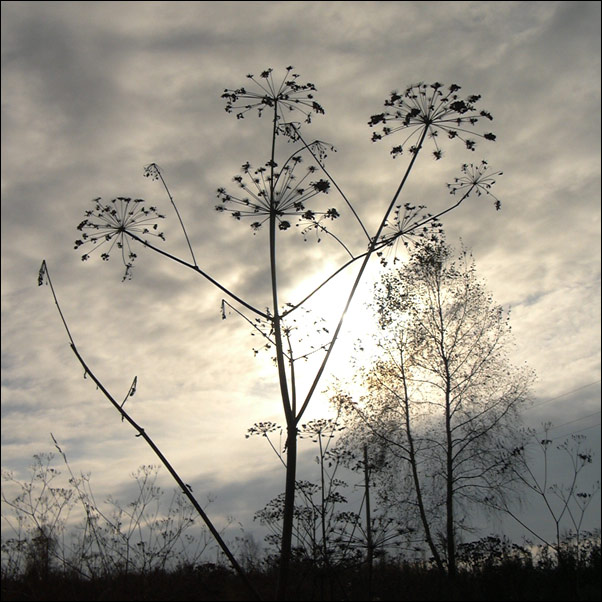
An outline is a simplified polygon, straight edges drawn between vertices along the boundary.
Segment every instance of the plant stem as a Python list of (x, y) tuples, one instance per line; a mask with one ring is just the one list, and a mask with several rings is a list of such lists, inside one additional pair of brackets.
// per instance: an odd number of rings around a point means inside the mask
[(275, 196), (275, 150), (277, 131), (278, 109), (278, 100), (274, 104), (270, 174), (269, 200), (270, 204), (269, 231), (269, 250), (273, 316), (272, 320), (276, 350), (276, 358), (281, 396), (287, 427), (287, 438), (286, 445), (287, 451), (285, 493), (280, 562), (276, 595), (276, 599), (280, 601), (286, 600), (289, 566), (291, 554), (294, 511), (294, 502), (296, 482), (297, 436), (295, 418), (291, 405), (286, 374), (285, 357), (278, 297), (276, 241), (277, 203)]
[(198, 266), (191, 244), (181, 216), (167, 185), (159, 168), (156, 165), (157, 173), (164, 187), (172, 205), (175, 211), (179, 221), (187, 243), (193, 261), (195, 266)]
[(428, 129), (425, 127), (411, 160), (399, 185), (382, 219), (379, 227), (375, 235), (371, 240), (368, 250), (365, 256), (355, 280), (352, 286), (345, 306), (323, 360), (319, 368), (296, 419), (297, 424), (305, 411), (312, 397), (324, 371), (343, 324), (346, 313), (350, 306), (368, 263), (377, 246), (379, 238), (385, 226), (389, 216), (394, 207), (411, 171), (421, 149)]
[(365, 496), (366, 504), (366, 522), (367, 556), (368, 572), (367, 601), (372, 601), (372, 586), (373, 564), (373, 545), (371, 519), (370, 497), (369, 478), (368, 449), (365, 443), (363, 447), (364, 461)]
[(125, 420), (138, 432), (137, 436), (142, 437), (167, 469), (178, 485), (183, 493), (189, 500), (202, 519), (236, 572), (242, 579), (253, 599), (260, 602), (261, 598), (248, 579), (242, 568), (233, 555), (218, 531), (195, 498), (190, 490), (164, 455), (144, 429), (134, 421), (120, 403), (114, 398), (90, 369), (78, 350), (71, 335), (59, 305), (58, 300), (51, 281), (46, 263), (44, 260), (43, 267), (61, 318), (70, 340), (70, 347), (85, 371), (85, 375), (89, 376), (100, 390)]
[(239, 297), (198, 267), (196, 264), (192, 264), (173, 255), (153, 245), (147, 241), (128, 231), (127, 230), (126, 234), (152, 250), (166, 257), (191, 269), (208, 280), (218, 288), (224, 292), (230, 297), (254, 313), (265, 319), (269, 319), (270, 316), (254, 307)]

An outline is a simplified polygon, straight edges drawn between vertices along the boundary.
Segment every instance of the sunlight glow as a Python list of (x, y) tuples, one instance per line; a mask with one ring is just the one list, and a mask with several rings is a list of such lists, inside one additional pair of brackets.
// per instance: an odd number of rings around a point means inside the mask
[[(351, 272), (340, 276), (317, 294), (302, 308), (293, 313), (290, 317), (295, 319), (294, 326), (306, 336), (300, 340), (294, 348), (295, 357), (306, 356), (295, 362), (299, 395), (302, 396), (311, 383), (336, 330), (356, 274)], [(360, 285), (352, 302), (344, 317), (344, 321), (320, 384), (303, 420), (330, 415), (328, 388), (338, 381), (346, 387), (352, 387), (354, 371), (353, 358), (360, 342), (364, 350), (370, 346), (370, 333), (375, 327), (374, 317), (370, 306), (374, 282), (378, 271), (372, 270)], [(300, 295), (306, 294), (312, 284), (305, 281), (297, 289)]]

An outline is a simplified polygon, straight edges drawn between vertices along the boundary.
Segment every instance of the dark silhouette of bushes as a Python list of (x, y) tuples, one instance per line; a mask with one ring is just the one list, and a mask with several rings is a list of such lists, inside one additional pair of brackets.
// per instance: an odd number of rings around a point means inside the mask
[[(452, 584), (435, 568), (426, 564), (390, 560), (377, 563), (373, 569), (373, 600), (481, 601), (526, 600), (534, 601), (575, 600), (600, 600), (600, 546), (598, 540), (588, 557), (572, 568), (542, 565), (519, 556), (510, 556), (500, 560), (483, 557), (479, 566), (460, 570)], [(84, 579), (80, 576), (52, 570), (43, 580), (31, 574), (2, 579), (2, 600), (10, 601), (49, 600), (88, 600), (235, 601), (248, 599), (248, 593), (235, 573), (226, 566), (206, 563), (194, 566), (190, 565), (171, 570), (156, 570), (145, 574), (139, 573), (109, 575), (102, 578)], [(326, 571), (311, 564), (297, 561), (291, 567), (291, 599), (307, 601), (320, 600), (337, 600), (366, 601), (366, 568), (361, 563)], [(264, 599), (269, 599), (277, 578), (277, 564), (272, 564), (250, 571), (249, 577)]]

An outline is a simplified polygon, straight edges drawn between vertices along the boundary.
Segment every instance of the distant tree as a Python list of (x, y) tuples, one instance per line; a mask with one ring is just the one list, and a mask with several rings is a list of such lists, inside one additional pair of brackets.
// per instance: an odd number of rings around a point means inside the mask
[(453, 262), (451, 248), (441, 241), (425, 241), (416, 245), (407, 264), (399, 269), (386, 272), (376, 290), (373, 303), (378, 327), (375, 337), (375, 357), (359, 374), (365, 393), (358, 401), (343, 393), (334, 398), (353, 428), (346, 442), (358, 448), (358, 440), (367, 441), (383, 460), (381, 474), (381, 491), (389, 503), (396, 503), (410, 530), (419, 527), (438, 567), (453, 577), (456, 571), (456, 551), (459, 532), (467, 528), (468, 509), (492, 497), (501, 498), (508, 494), (508, 452), (519, 443), (520, 410), (528, 399), (532, 375), (528, 369), (514, 367), (509, 360), (510, 328), (507, 313), (495, 303), (477, 278), (475, 265), (465, 250)]
[[(433, 157), (438, 160), (443, 156), (441, 139), (456, 139), (468, 150), (475, 151), (476, 139), (494, 141), (494, 133), (479, 130), (482, 123), (492, 119), (490, 112), (477, 108), (481, 95), (459, 96), (460, 86), (453, 84), (445, 88), (441, 83), (411, 85), (404, 92), (393, 91), (385, 102), (385, 110), (370, 117), (368, 125), (374, 129), (372, 140), (376, 141), (400, 133), (401, 142), (390, 151), (394, 158), (403, 155), (409, 159), (393, 189), (393, 195), (376, 209), (364, 203), (364, 208), (375, 214), (375, 229), (371, 233), (354, 205), (326, 167), (326, 157), (334, 148), (330, 143), (305, 138), (301, 128), (325, 110), (316, 100), (316, 86), (311, 83), (301, 83), (292, 66), (279, 78), (270, 68), (256, 76), (248, 74), (247, 85), (224, 91), (225, 109), (241, 120), (254, 113), (267, 118), (262, 121), (268, 126), (269, 155), (253, 165), (247, 160), (234, 178), (233, 191), (221, 186), (217, 191), (217, 211), (231, 215), (237, 221), (249, 220), (251, 232), (267, 229), (267, 241), (269, 282), (264, 305), (257, 306), (242, 298), (209, 274), (198, 264), (191, 242), (162, 171), (155, 163), (148, 165), (144, 174), (162, 185), (178, 218), (190, 252), (189, 259), (177, 257), (156, 245), (165, 238), (158, 226), (164, 214), (141, 199), (119, 197), (108, 202), (96, 198), (77, 228), (81, 233), (75, 245), (86, 261), (95, 253), (105, 262), (116, 254), (125, 266), (124, 280), (130, 279), (138, 247), (153, 251), (209, 281), (223, 292), (222, 317), (233, 311), (246, 320), (266, 341), (265, 346), (274, 351), (277, 381), (286, 425), (287, 452), (279, 583), (276, 599), (285, 600), (294, 521), (297, 456), (297, 428), (320, 382), (341, 329), (344, 318), (371, 258), (404, 237), (422, 235), (439, 226), (438, 218), (457, 207), (471, 194), (489, 194), (495, 174), (488, 173), (486, 162), (463, 166), (461, 175), (449, 186), (456, 199), (437, 215), (423, 213), (424, 207), (401, 202), (401, 194), (420, 154), (427, 142), (434, 144)], [(294, 226), (298, 225), (305, 239), (311, 231), (335, 244), (328, 253), (339, 266), (314, 289), (301, 296), (301, 300), (283, 303), (279, 283), (279, 250)], [(310, 351), (298, 348), (295, 336), (295, 318), (305, 303), (340, 273), (353, 265), (359, 267), (350, 289), (340, 293), (343, 309), (334, 326), (323, 331), (325, 338), (312, 352), (323, 352), (317, 369), (301, 390), (296, 369), (300, 360), (306, 359)], [(345, 212), (356, 222), (362, 242), (359, 249), (351, 249), (330, 226), (341, 214), (332, 204), (316, 207), (316, 201), (336, 190)], [(158, 453), (145, 431), (130, 419), (126, 408), (112, 400), (119, 412)], [(170, 470), (189, 499), (195, 504), (183, 481)], [(72, 347), (87, 373), (92, 373), (77, 351), (71, 338)], [(223, 548), (235, 568), (240, 569), (224, 544)], [(202, 516), (212, 531), (217, 536), (207, 516)], [(41, 283), (47, 274), (46, 267), (40, 277)], [(499, 210), (499, 201), (493, 196), (495, 205)]]

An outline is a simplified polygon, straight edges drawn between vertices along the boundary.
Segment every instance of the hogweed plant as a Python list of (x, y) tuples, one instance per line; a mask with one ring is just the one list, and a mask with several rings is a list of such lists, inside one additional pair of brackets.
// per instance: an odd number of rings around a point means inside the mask
[[(236, 221), (247, 222), (253, 234), (262, 227), (268, 231), (270, 285), (264, 311), (240, 297), (198, 265), (185, 227), (162, 172), (155, 163), (146, 167), (145, 176), (161, 182), (177, 215), (191, 255), (191, 260), (180, 258), (157, 246), (157, 239), (164, 239), (157, 223), (164, 216), (140, 199), (118, 198), (107, 204), (97, 198), (79, 226), (82, 235), (75, 244), (87, 261), (95, 251), (105, 262), (117, 253), (125, 268), (124, 279), (131, 278), (138, 247), (153, 251), (188, 268), (220, 289), (226, 295), (222, 304), (222, 317), (226, 316), (226, 307), (246, 319), (274, 350), (278, 384), (286, 426), (286, 473), (277, 600), (285, 600), (291, 548), (296, 480), (298, 426), (318, 386), (340, 333), (343, 321), (371, 258), (415, 237), (436, 237), (442, 216), (456, 208), (472, 194), (490, 194), (491, 175), (485, 177), (482, 168), (465, 169), (450, 189), (456, 196), (452, 205), (434, 215), (423, 212), (423, 207), (401, 201), (402, 191), (426, 143), (434, 145), (433, 156), (438, 160), (443, 157), (444, 139), (461, 141), (465, 148), (475, 152), (478, 140), (494, 141), (495, 134), (480, 131), (481, 122), (492, 120), (491, 113), (475, 108), (481, 99), (479, 95), (459, 96), (460, 86), (422, 83), (408, 87), (403, 93), (393, 92), (385, 102), (385, 111), (371, 116), (367, 124), (375, 129), (372, 138), (375, 142), (393, 135), (402, 137), (391, 151), (393, 157), (408, 156), (390, 200), (381, 206), (366, 206), (359, 200), (352, 201), (326, 167), (328, 153), (335, 150), (330, 143), (306, 138), (303, 132), (314, 116), (324, 114), (325, 110), (316, 100), (316, 86), (311, 83), (302, 83), (292, 67), (287, 67), (283, 76), (278, 79), (271, 68), (257, 76), (248, 75), (248, 86), (224, 90), (225, 110), (242, 120), (256, 113), (269, 128), (270, 154), (253, 167), (250, 161), (243, 162), (242, 173), (234, 177), (232, 190), (221, 186), (217, 191), (217, 212), (230, 214)], [(292, 335), (294, 315), (320, 290), (351, 265), (360, 266), (348, 291), (342, 293), (343, 309), (335, 327), (327, 333), (328, 341), (315, 349), (322, 354), (317, 370), (304, 391), (300, 389), (296, 371), (297, 362), (307, 357), (307, 352), (296, 354)], [(294, 222), (306, 239), (329, 237), (344, 249), (347, 258), (317, 286), (296, 301), (281, 302), (278, 275), (279, 244), (284, 244)], [(350, 214), (365, 238), (363, 248), (353, 249), (332, 230), (333, 223), (345, 212)], [(152, 447), (152, 441), (113, 397), (100, 387), (121, 414)], [(371, 234), (357, 207), (379, 214), (378, 228)], [(72, 339), (70, 345), (87, 372), (91, 373), (76, 349)], [(183, 481), (172, 472), (181, 487)]]
[(94, 208), (85, 212), (86, 218), (78, 225), (77, 229), (82, 232), (81, 238), (75, 241), (75, 249), (87, 244), (92, 246), (91, 250), (82, 255), (82, 260), (86, 261), (90, 258), (90, 254), (98, 250), (103, 249), (100, 256), (103, 261), (108, 261), (112, 252), (117, 249), (125, 266), (124, 280), (131, 277), (131, 271), (133, 263), (137, 256), (133, 251), (127, 233), (133, 233), (144, 236), (150, 235), (166, 240), (163, 232), (157, 232), (158, 226), (157, 220), (162, 219), (166, 216), (157, 213), (156, 207), (145, 207), (143, 199), (134, 199), (122, 197), (110, 200), (110, 204), (103, 204), (101, 197), (93, 200)]
[[(588, 483), (584, 473), (593, 462), (592, 450), (584, 447), (585, 439), (584, 435), (574, 434), (555, 445), (550, 432), (554, 428), (551, 422), (544, 422), (540, 432), (533, 429), (526, 429), (527, 443), (508, 452), (504, 469), (512, 477), (517, 477), (519, 483), (535, 497), (541, 509), (540, 519), (547, 516), (551, 526), (552, 538), (544, 534), (540, 526), (528, 524), (523, 516), (501, 501), (488, 498), (487, 503), (494, 509), (503, 511), (532, 535), (548, 550), (552, 550), (559, 565), (566, 560), (565, 555), (574, 555), (579, 563), (583, 551), (582, 546), (587, 538), (582, 526), (586, 513), (600, 490), (600, 480)], [(562, 455), (568, 468), (562, 482), (552, 481), (552, 467), (559, 462)], [(542, 466), (537, 467), (532, 457), (533, 452), (537, 454)]]
[[(317, 481), (297, 480), (293, 535), (294, 543), (293, 547), (295, 560), (310, 560), (315, 567), (329, 568), (343, 564), (356, 557), (359, 549), (356, 533), (361, 530), (359, 514), (344, 509), (348, 501), (341, 491), (349, 485), (339, 477), (343, 464), (343, 456), (332, 444), (338, 432), (343, 430), (337, 419), (315, 419), (300, 425), (297, 439), (309, 439), (317, 446), (315, 461), (318, 466), (318, 477)], [(254, 520), (267, 527), (269, 531), (266, 541), (270, 546), (281, 544), (284, 493), (267, 503), (265, 507), (254, 515)], [(246, 437), (257, 436), (264, 437), (281, 463), (286, 466), (282, 451), (284, 428), (268, 421), (254, 424), (247, 432)]]

